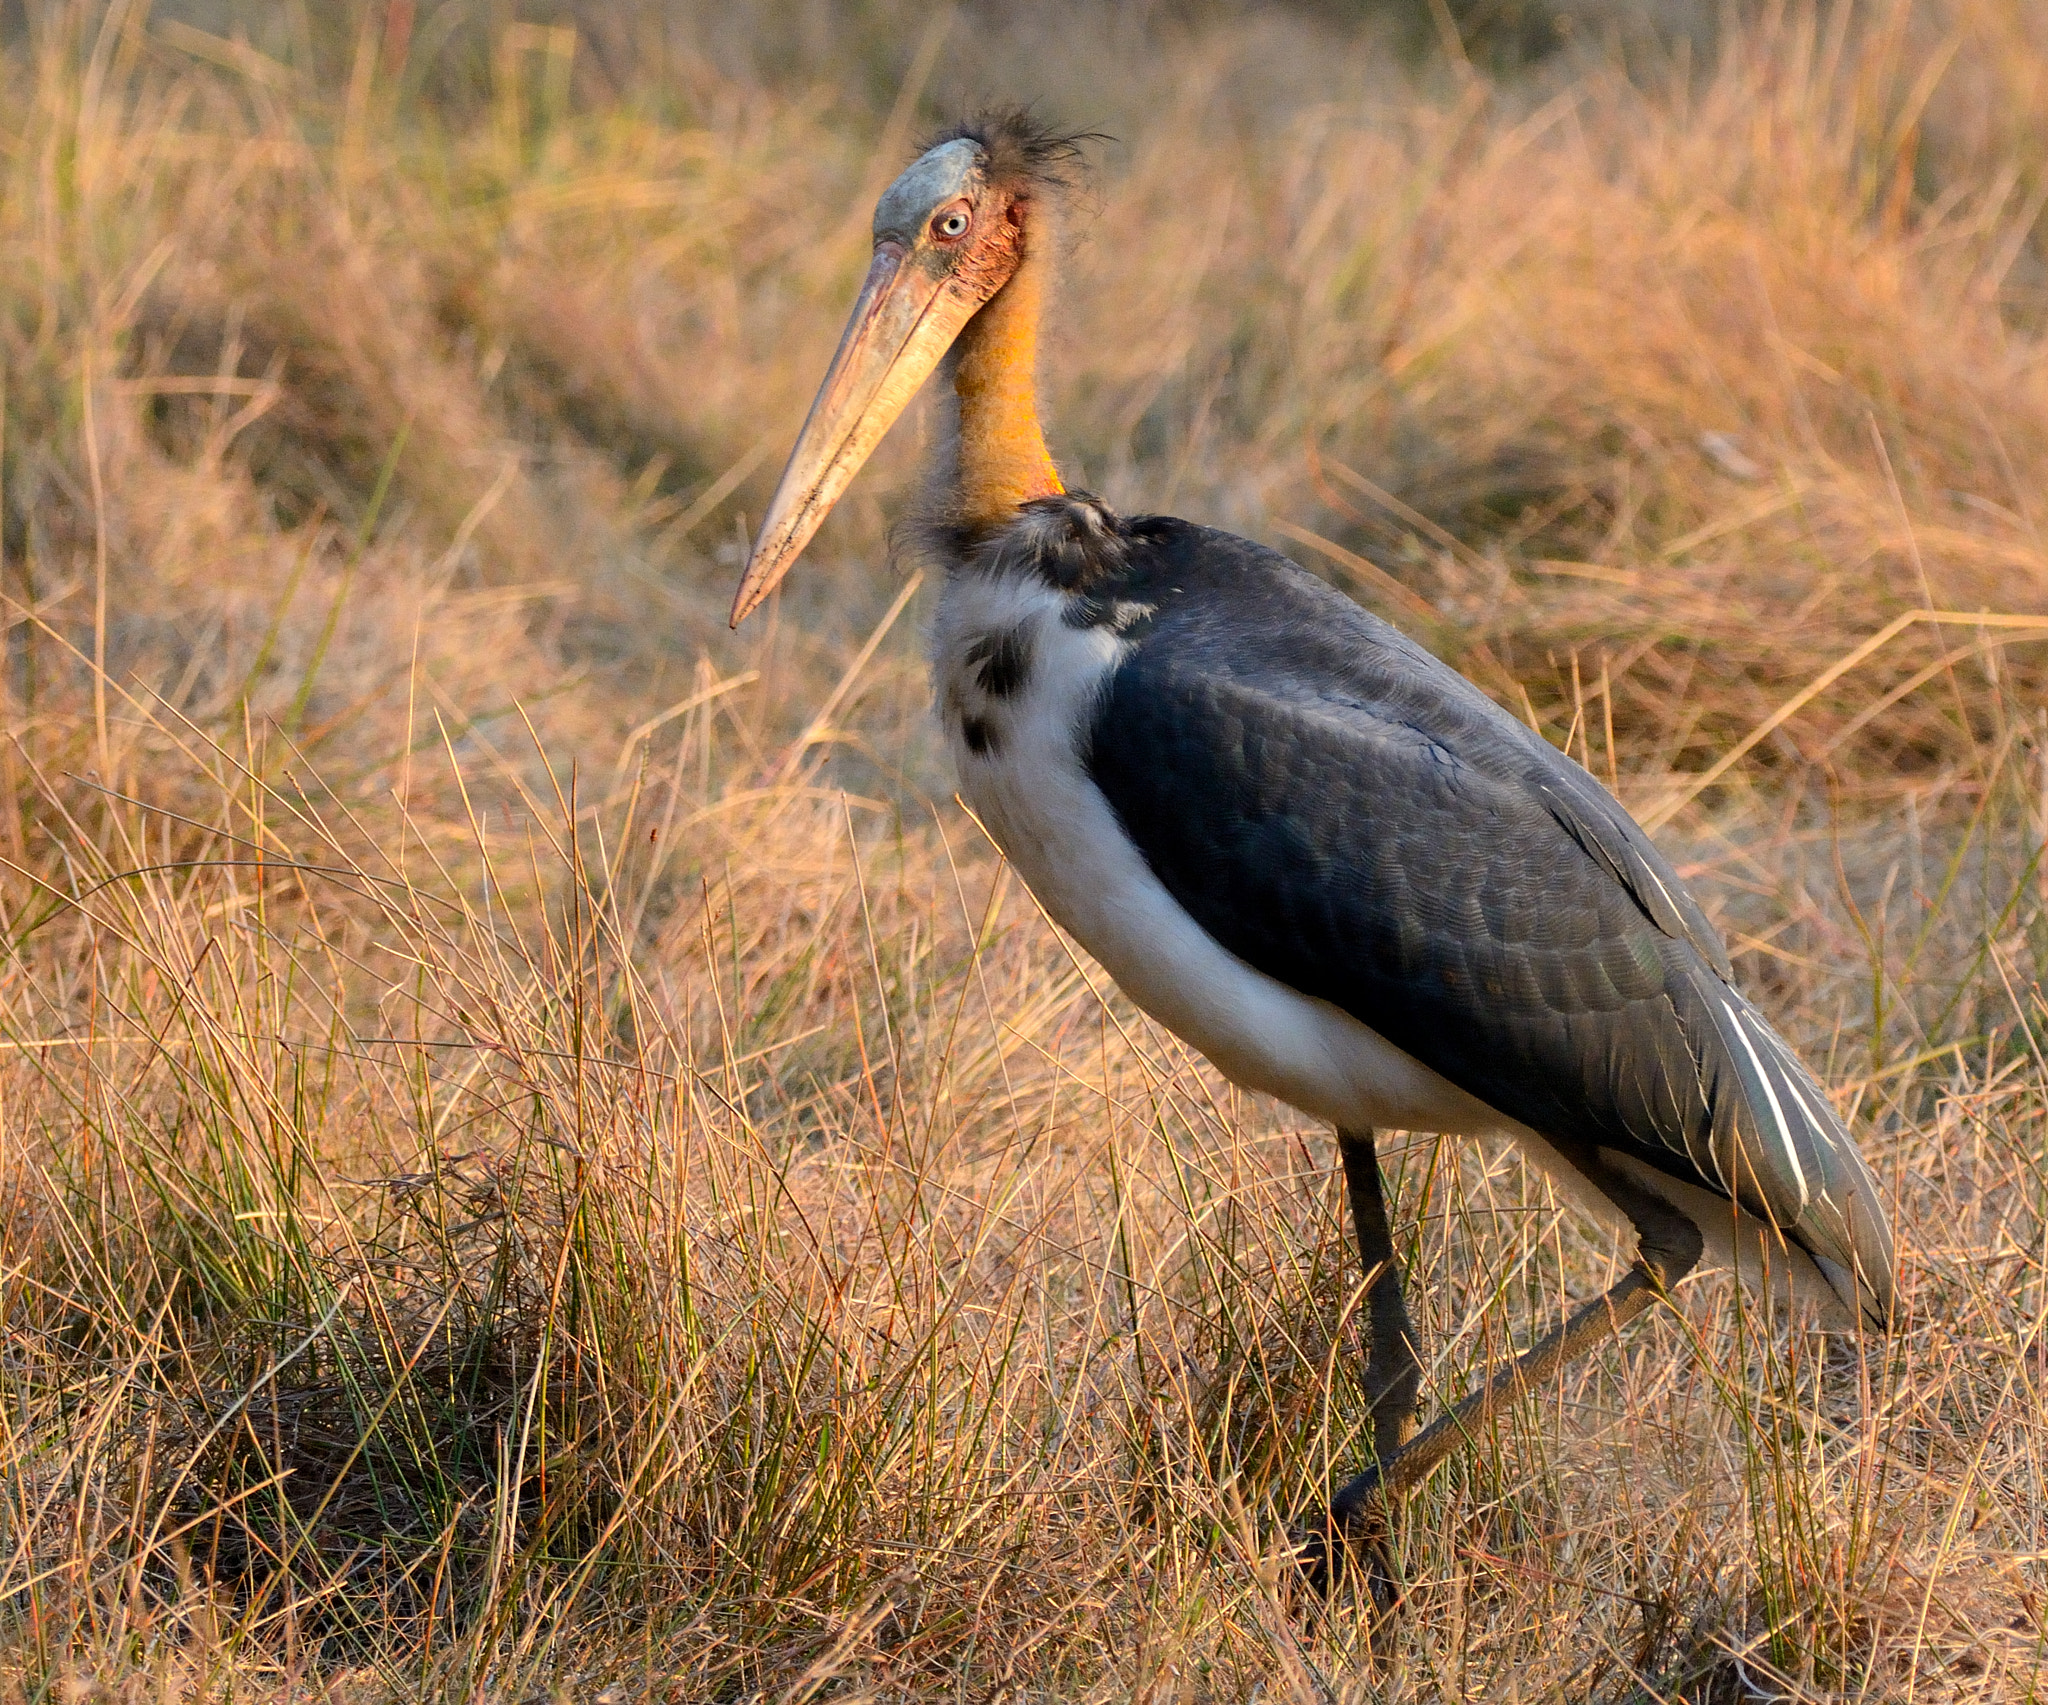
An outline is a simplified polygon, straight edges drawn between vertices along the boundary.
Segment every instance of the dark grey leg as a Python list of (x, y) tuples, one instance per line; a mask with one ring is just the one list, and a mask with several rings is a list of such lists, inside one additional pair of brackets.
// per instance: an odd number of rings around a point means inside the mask
[(1422, 1370), (1393, 1245), (1373, 1131), (1337, 1133), (1364, 1280), (1369, 1314), (1369, 1350), (1365, 1381), (1373, 1422), (1373, 1451), (1380, 1464), (1392, 1464), (1413, 1431)]
[[(1422, 1372), (1416, 1337), (1407, 1309), (1389, 1221), (1373, 1131), (1337, 1130), (1368, 1309), (1368, 1357), (1363, 1379), (1372, 1418), (1372, 1447), (1377, 1468), (1384, 1469), (1397, 1462), (1414, 1429)], [(1364, 1553), (1365, 1582), (1381, 1615), (1392, 1613), (1403, 1591), (1384, 1520), (1368, 1526), (1333, 1505), (1327, 1513), (1295, 1531), (1298, 1561), (1314, 1590), (1326, 1592), (1342, 1568), (1346, 1551)]]
[[(1605, 1294), (1582, 1307), (1409, 1442), (1390, 1461), (1382, 1450), (1378, 1465), (1342, 1488), (1331, 1502), (1332, 1527), (1364, 1542), (1376, 1555), (1382, 1550), (1387, 1499), (1410, 1492), (1454, 1449), (1485, 1427), (1495, 1414), (1526, 1391), (1553, 1378), (1560, 1368), (1603, 1342), (1651, 1306), (1695, 1266), (1704, 1250), (1698, 1225), (1652, 1193), (1604, 1167), (1587, 1154), (1570, 1157), (1631, 1220), (1639, 1236), (1638, 1258), (1627, 1274)], [(1311, 1562), (1311, 1572), (1325, 1584), (1340, 1562), (1334, 1548)]]

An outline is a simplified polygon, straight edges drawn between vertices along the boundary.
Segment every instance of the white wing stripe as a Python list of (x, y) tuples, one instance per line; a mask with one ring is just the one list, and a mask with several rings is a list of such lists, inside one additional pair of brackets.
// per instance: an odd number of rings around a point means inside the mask
[(1835, 1146), (1831, 1122), (1825, 1118), (1814, 1105), (1798, 1076), (1788, 1070), (1786, 1077), (1788, 1087), (1808, 1121), (1819, 1143), (1832, 1152)]
[(1655, 887), (1675, 916), (1682, 919), (1684, 915), (1676, 900), (1647, 859), (1636, 859), (1636, 867)]
[(1831, 1109), (1822, 1112), (1822, 1103), (1816, 1100), (1817, 1089), (1803, 1065), (1778, 1033), (1766, 1025), (1762, 1034), (1775, 1058), (1781, 1063), (1784, 1086), (1807, 1122), (1817, 1142), (1832, 1154), (1836, 1148), (1835, 1133), (1840, 1124)]
[(1782, 1147), (1792, 1170), (1798, 1193), (1799, 1208), (1803, 1212), (1811, 1198), (1805, 1174), (1770, 1076), (1751, 1041), (1741, 1015), (1725, 998), (1722, 1002), (1736, 1033), (1755, 1070), (1777, 1128)]

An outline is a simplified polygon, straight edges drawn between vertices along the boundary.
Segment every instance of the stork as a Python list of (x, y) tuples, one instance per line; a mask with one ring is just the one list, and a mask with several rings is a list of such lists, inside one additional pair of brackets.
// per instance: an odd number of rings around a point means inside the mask
[[(1372, 1461), (1300, 1535), (1302, 1565), (1325, 1586), (1362, 1541), (1384, 1600), (1386, 1510), (1493, 1414), (1665, 1298), (1708, 1254), (1818, 1298), (1837, 1320), (1882, 1329), (1893, 1314), (1892, 1238), (1873, 1178), (1826, 1093), (1738, 988), (1722, 941), (1665, 857), (1598, 781), (1417, 644), (1271, 549), (1179, 518), (1125, 515), (1061, 482), (1036, 411), (1036, 344), (1076, 142), (1008, 111), (963, 123), (936, 138), (879, 198), (867, 279), (761, 525), (732, 608), (735, 626), (776, 587), (876, 444), (930, 374), (944, 370), (953, 413), (914, 535), (946, 571), (930, 644), (935, 697), (965, 799), (1050, 916), (1090, 952), (1131, 1000), (1235, 1081), (1334, 1126), (1365, 1277)], [(1374, 1135), (1383, 1130), (1506, 1137), (1573, 1195), (1635, 1229), (1638, 1252), (1626, 1274), (1417, 1433), (1422, 1366), (1395, 1256)]]

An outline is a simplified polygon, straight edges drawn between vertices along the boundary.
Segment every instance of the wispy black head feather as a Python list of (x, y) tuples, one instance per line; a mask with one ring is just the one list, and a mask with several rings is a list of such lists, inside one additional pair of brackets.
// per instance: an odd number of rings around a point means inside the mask
[(1062, 131), (1042, 121), (1028, 106), (995, 107), (970, 115), (928, 138), (921, 146), (920, 153), (954, 140), (972, 140), (985, 151), (991, 181), (1012, 186), (1029, 185), (1071, 190), (1084, 169), (1086, 144), (1112, 140), (1106, 134), (1092, 131)]

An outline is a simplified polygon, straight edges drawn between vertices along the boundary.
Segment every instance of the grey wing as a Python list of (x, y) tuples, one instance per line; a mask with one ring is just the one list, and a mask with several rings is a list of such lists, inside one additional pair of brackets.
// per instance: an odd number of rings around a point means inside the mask
[[(1163, 883), (1206, 930), (1252, 966), (1346, 1011), (1503, 1114), (1562, 1143), (1607, 1147), (1738, 1203), (1804, 1247), (1850, 1303), (1875, 1318), (1890, 1313), (1891, 1245), (1874, 1181), (1828, 1098), (1763, 1016), (1730, 985), (1725, 950), (1668, 863), (1599, 784), (1422, 650), (1279, 558), (1261, 552), (1230, 575), (1232, 597), (1167, 598), (1111, 681), (1091, 729), (1090, 772)], [(1197, 579), (1183, 559), (1172, 578)]]

